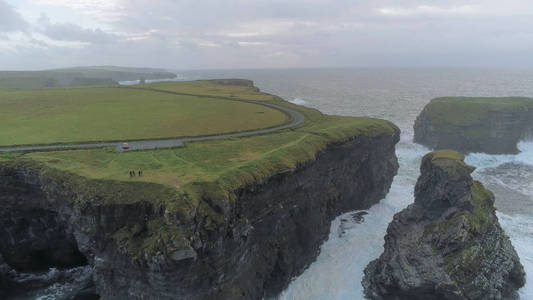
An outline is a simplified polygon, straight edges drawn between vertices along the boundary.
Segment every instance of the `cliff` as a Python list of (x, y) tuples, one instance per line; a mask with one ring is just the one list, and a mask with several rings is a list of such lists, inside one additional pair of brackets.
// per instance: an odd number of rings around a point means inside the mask
[(8, 265), (18, 271), (42, 270), (51, 266), (71, 267), (86, 264), (93, 266), (96, 291), (103, 299), (260, 299), (265, 296), (277, 295), (289, 282), (291, 278), (301, 273), (317, 256), (320, 244), (327, 238), (331, 221), (335, 216), (350, 210), (367, 208), (384, 197), (398, 168), (394, 147), (399, 139), (399, 130), (377, 134), (362, 134), (329, 144), (311, 160), (257, 182), (240, 187), (226, 196), (211, 196), (207, 192), (198, 206), (191, 210), (174, 209), (172, 199), (178, 196), (176, 190), (153, 183), (95, 180), (51, 168), (32, 160), (18, 159), (0, 163), (0, 251)]
[(423, 110), (416, 120), (414, 127), (415, 133), (413, 141), (433, 149), (453, 149), (462, 153), (481, 152), (492, 154), (502, 154), (506, 153), (513, 154), (518, 153), (517, 144), (521, 139), (532, 137), (533, 131), (533, 98), (483, 98), (449, 97), (433, 99)]
[(517, 255), (510, 241), (500, 226), (495, 214), (493, 194), (484, 188), (482, 184), (472, 180), (470, 173), (475, 169), (463, 162), (464, 156), (454, 151), (442, 150), (427, 154), (422, 160), (421, 173), (415, 188), (415, 202), (396, 215), (388, 227), (383, 254), (366, 267), (363, 282), (366, 296), (371, 299), (455, 299), (517, 299), (517, 289), (525, 284), (525, 273)]
[(206, 81), (211, 82), (217, 84), (226, 85), (241, 86), (250, 87), (254, 87), (254, 83), (252, 80), (242, 79), (211, 79), (213, 80), (208, 80)]

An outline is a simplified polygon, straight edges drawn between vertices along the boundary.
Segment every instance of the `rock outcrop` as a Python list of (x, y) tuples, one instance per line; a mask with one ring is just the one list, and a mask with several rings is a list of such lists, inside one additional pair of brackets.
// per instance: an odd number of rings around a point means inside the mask
[(448, 98), (438, 98), (431, 101), (423, 110), (416, 120), (414, 126), (414, 142), (421, 144), (433, 149), (453, 149), (462, 153), (481, 152), (492, 154), (513, 154), (518, 153), (517, 145), (520, 140), (533, 137), (533, 98), (484, 98), (450, 97)]
[(493, 204), (495, 196), (478, 182), (474, 181), (470, 175), (474, 168), (465, 164), (463, 155), (451, 150), (442, 150), (430, 153), (423, 158), (420, 176), (415, 188), (415, 202), (395, 216), (389, 225), (385, 239), (384, 253), (366, 267), (363, 282), (366, 296), (370, 299), (424, 300), (439, 299), (459, 300), (464, 299), (516, 299), (516, 290), (525, 284), (524, 270), (510, 241), (498, 223)]
[[(341, 213), (351, 210), (368, 208), (386, 195), (398, 168), (394, 145), (399, 141), (399, 129), (385, 134), (355, 136), (342, 142), (331, 143), (312, 160), (235, 191), (225, 199), (204, 198), (202, 202), (209, 205), (200, 206), (190, 214), (182, 215), (172, 212), (164, 198), (173, 196), (176, 192), (169, 188), (162, 192), (158, 185), (138, 182), (119, 182), (89, 179), (49, 168), (31, 161), (11, 161), (0, 164), (0, 253), (16, 271), (38, 269), (60, 265), (66, 267), (84, 264), (81, 254), (93, 268), (96, 291), (104, 299), (258, 299), (279, 294), (292, 277), (299, 275), (316, 257), (321, 244), (328, 236), (331, 220)], [(24, 249), (19, 252), (12, 249)]]

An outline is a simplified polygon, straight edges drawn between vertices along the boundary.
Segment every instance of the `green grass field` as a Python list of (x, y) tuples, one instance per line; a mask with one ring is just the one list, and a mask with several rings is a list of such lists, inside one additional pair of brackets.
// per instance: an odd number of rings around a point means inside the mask
[[(188, 143), (182, 148), (166, 149), (120, 153), (112, 149), (99, 149), (29, 153), (26, 157), (39, 160), (61, 169), (71, 171), (90, 178), (100, 179), (149, 181), (186, 189), (188, 185), (199, 181), (208, 182), (219, 182), (228, 187), (228, 191), (242, 184), (262, 179), (275, 172), (283, 169), (294, 168), (296, 164), (312, 159), (317, 152), (325, 147), (328, 142), (372, 130), (381, 133), (391, 129), (390, 125), (384, 124), (380, 120), (361, 118), (347, 118), (325, 117), (318, 124), (305, 126), (296, 130), (287, 130), (277, 133), (241, 138), (235, 138)], [(128, 172), (130, 169), (144, 170), (145, 177), (131, 179)]]
[(469, 126), (475, 124), (483, 124), (490, 119), (490, 111), (508, 112), (533, 109), (533, 98), (517, 97), (502, 97), (498, 98), (488, 97), (444, 97), (434, 99), (427, 105), (425, 109), (435, 126)]
[(280, 111), (264, 106), (245, 102), (193, 96), (175, 95), (148, 90), (108, 87), (50, 89), (31, 91), (0, 91), (0, 146), (13, 145), (62, 143), (167, 138), (174, 137), (208, 135), (270, 127), (289, 121), (289, 117)]
[(210, 81), (190, 81), (188, 82), (164, 82), (141, 85), (142, 87), (175, 92), (198, 95), (204, 95), (252, 100), (257, 101), (262, 101), (273, 100), (277, 97), (260, 92), (257, 88), (248, 86), (230, 85), (217, 84), (217, 83)]

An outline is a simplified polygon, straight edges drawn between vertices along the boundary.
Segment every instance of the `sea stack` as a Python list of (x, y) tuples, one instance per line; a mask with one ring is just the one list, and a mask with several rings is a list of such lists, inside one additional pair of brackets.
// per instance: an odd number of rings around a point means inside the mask
[(445, 97), (434, 99), (427, 104), (416, 120), (414, 126), (414, 142), (421, 144), (435, 150), (442, 149), (452, 149), (462, 153), (481, 152), (491, 154), (515, 154), (519, 152), (517, 145), (522, 140), (533, 138), (533, 99), (521, 97), (488, 98), (478, 97)]
[(421, 173), (415, 188), (415, 202), (396, 215), (389, 225), (385, 238), (384, 253), (366, 267), (363, 282), (366, 296), (370, 299), (427, 299), (518, 299), (517, 290), (525, 284), (525, 274), (518, 256), (509, 239), (500, 226), (494, 208), (494, 195), (471, 177), (474, 168), (464, 163), (464, 155), (447, 149), (428, 153), (422, 160)]

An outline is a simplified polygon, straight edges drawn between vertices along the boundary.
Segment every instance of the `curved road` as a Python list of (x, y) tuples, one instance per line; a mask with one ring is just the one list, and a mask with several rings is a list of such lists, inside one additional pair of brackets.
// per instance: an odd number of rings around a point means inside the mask
[[(125, 151), (121, 149), (122, 144), (126, 142), (129, 146), (129, 150), (143, 150), (182, 147), (184, 142), (201, 141), (237, 137), (241, 137), (269, 133), (297, 126), (303, 122), (305, 118), (300, 112), (278, 105), (257, 101), (245, 100), (248, 102), (270, 107), (284, 112), (292, 116), (292, 122), (278, 126), (269, 128), (246, 131), (224, 134), (208, 136), (167, 139), (143, 140), (95, 143), (69, 144), (57, 144), (30, 146), (16, 146), (0, 147), (0, 152), (30, 152), (47, 151), (64, 150), (79, 149), (98, 148), (115, 146), (118, 151)], [(229, 99), (228, 100), (237, 101), (239, 100)]]

